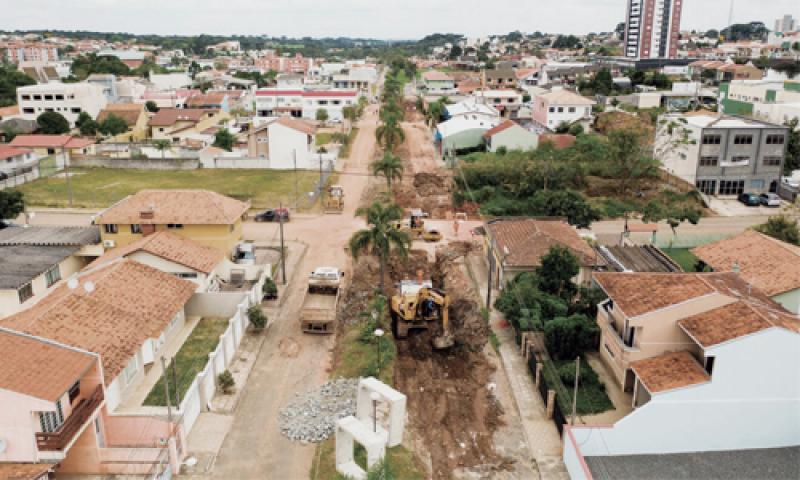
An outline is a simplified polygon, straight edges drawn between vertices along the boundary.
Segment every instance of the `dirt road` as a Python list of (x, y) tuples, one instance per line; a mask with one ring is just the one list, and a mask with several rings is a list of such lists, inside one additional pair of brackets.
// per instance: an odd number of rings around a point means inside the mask
[[(357, 202), (369, 178), (361, 175), (341, 175), (339, 182), (344, 186), (346, 194), (345, 209), (343, 215), (306, 216), (295, 218), (284, 226), (285, 237), (306, 243), (308, 247), (306, 255), (300, 262), (298, 272), (291, 280), (280, 318), (272, 318), (273, 324), (246, 385), (230, 431), (215, 462), (210, 478), (240, 479), (269, 478), (301, 479), (307, 478), (316, 446), (292, 442), (281, 435), (278, 426), (279, 409), (287, 404), (295, 393), (315, 389), (327, 380), (334, 338), (330, 336), (317, 336), (305, 335), (299, 329), (298, 317), (306, 285), (306, 274), (322, 264), (347, 268), (350, 261), (343, 249), (353, 231), (363, 226), (363, 221), (355, 216)], [(350, 157), (343, 166), (343, 172), (365, 171), (375, 152), (374, 131), (376, 124), (376, 114), (373, 106), (368, 111), (359, 126), (359, 133), (353, 144)], [(247, 223), (244, 228), (244, 238), (271, 242), (276, 237), (278, 225)]]

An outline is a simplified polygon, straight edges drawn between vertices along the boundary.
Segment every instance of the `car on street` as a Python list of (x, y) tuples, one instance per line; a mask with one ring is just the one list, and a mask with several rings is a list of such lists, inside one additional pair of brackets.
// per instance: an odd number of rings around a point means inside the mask
[(777, 194), (773, 193), (763, 193), (759, 196), (760, 204), (769, 207), (780, 207), (781, 203), (781, 199)]
[(759, 196), (753, 193), (743, 192), (738, 197), (739, 202), (740, 202), (747, 206), (758, 206), (761, 204)]
[(443, 237), (441, 233), (437, 230), (433, 229), (425, 230), (422, 235), (423, 241), (433, 243), (440, 241)]
[(282, 218), (283, 222), (289, 221), (290, 216), (288, 208), (276, 208), (274, 209), (268, 209), (255, 215), (254, 220), (257, 222), (271, 222), (278, 221)]

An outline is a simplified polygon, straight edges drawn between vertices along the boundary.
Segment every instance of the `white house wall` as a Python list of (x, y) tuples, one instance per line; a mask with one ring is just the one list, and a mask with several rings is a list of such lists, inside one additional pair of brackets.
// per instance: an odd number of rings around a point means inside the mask
[(772, 299), (781, 304), (785, 308), (790, 311), (796, 314), (800, 315), (800, 288), (793, 290), (777, 295), (773, 296)]
[(294, 155), (296, 155), (297, 163), (296, 167), (299, 169), (311, 168), (308, 161), (309, 153), (308, 135), (304, 133), (275, 122), (268, 127), (269, 131), (269, 152), (270, 168), (277, 169), (291, 169), (295, 168)]
[(800, 334), (776, 327), (706, 350), (706, 355), (716, 357), (711, 382), (654, 395), (650, 402), (637, 409), (610, 428), (575, 428), (573, 432), (584, 456), (658, 454), (703, 451), (786, 447), (800, 444)]

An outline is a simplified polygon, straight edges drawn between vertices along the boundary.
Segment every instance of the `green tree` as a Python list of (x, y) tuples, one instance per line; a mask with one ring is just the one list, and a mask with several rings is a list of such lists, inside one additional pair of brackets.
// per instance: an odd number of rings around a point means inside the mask
[(411, 244), (411, 240), (407, 233), (401, 231), (393, 225), (403, 217), (403, 209), (395, 204), (384, 205), (379, 202), (375, 202), (366, 209), (360, 208), (356, 214), (365, 217), (368, 227), (353, 234), (349, 241), (349, 249), (355, 260), (362, 253), (369, 253), (378, 257), (380, 268), (380, 292), (386, 295), (385, 282), (385, 268), (387, 260), (393, 252), (406, 257)]
[(43, 134), (64, 134), (69, 133), (70, 129), (69, 123), (64, 116), (57, 112), (44, 112), (37, 117), (36, 121), (39, 128), (39, 132)]
[(606, 95), (610, 94), (614, 87), (613, 78), (610, 71), (606, 68), (602, 68), (596, 75), (591, 83), (595, 94)]
[(232, 151), (235, 141), (235, 137), (226, 127), (221, 129), (216, 132), (213, 146), (219, 148), (223, 149), (227, 151)]
[(796, 220), (786, 215), (776, 215), (768, 218), (767, 222), (755, 227), (756, 230), (764, 234), (793, 245), (800, 245), (800, 231)]
[(564, 360), (573, 359), (587, 351), (595, 350), (595, 340), (599, 330), (596, 324), (583, 315), (575, 314), (568, 317), (557, 317), (545, 323), (544, 330), (545, 344), (550, 355), (557, 359)]
[(405, 140), (405, 135), (400, 124), (395, 117), (390, 117), (379, 126), (378, 126), (375, 132), (376, 139), (382, 147), (391, 152)]
[(402, 178), (404, 167), (400, 158), (387, 151), (380, 159), (375, 160), (372, 164), (372, 169), (373, 175), (380, 175), (384, 176), (387, 182), (387, 187), (391, 192), (392, 183), (393, 179), (398, 179)]
[(582, 194), (574, 190), (564, 189), (557, 190), (538, 190), (528, 202), (527, 214), (539, 216), (565, 217), (570, 224), (580, 228), (589, 228), (591, 223), (601, 218), (600, 212), (590, 204)]
[(556, 245), (551, 247), (545, 255), (541, 258), (540, 266), (536, 267), (535, 272), (539, 279), (538, 287), (544, 292), (560, 298), (568, 302), (571, 302), (577, 292), (577, 287), (573, 280), (580, 272), (580, 265), (576, 256), (566, 247)]
[(158, 112), (160, 108), (157, 106), (156, 102), (152, 101), (153, 100), (148, 100), (145, 104), (145, 108), (148, 112), (153, 113), (154, 113)]
[(318, 108), (315, 114), (315, 116), (316, 120), (324, 123), (325, 122), (329, 119), (329, 115), (327, 109), (323, 108)]
[(105, 135), (114, 136), (124, 133), (128, 131), (128, 126), (124, 119), (113, 114), (109, 114), (99, 125), (98, 130)]
[(155, 149), (161, 152), (162, 160), (164, 160), (166, 151), (171, 149), (171, 143), (169, 140), (161, 139), (157, 139), (152, 142)]
[(2, 132), (2, 136), (5, 142), (9, 143), (15, 138), (18, 133), (16, 129), (13, 124), (6, 124), (1, 126), (0, 129)]
[(564, 134), (569, 133), (570, 127), (569, 123), (565, 121), (561, 121), (556, 127), (554, 131), (558, 134)]
[(25, 210), (24, 196), (21, 191), (10, 189), (6, 189), (4, 190), (0, 190), (0, 220), (5, 219), (14, 219)]
[(793, 170), (800, 169), (800, 129), (798, 127), (800, 120), (796, 117), (784, 123), (789, 129), (787, 143), (786, 153), (783, 170), (785, 175), (790, 175)]
[(17, 103), (17, 96), (16, 91), (18, 87), (37, 84), (34, 80), (18, 70), (12, 65), (4, 65), (0, 64), (0, 107), (10, 106)]
[(615, 129), (608, 136), (609, 143), (608, 145), (609, 155), (606, 166), (607, 174), (611, 177), (617, 179), (619, 192), (622, 196), (627, 195), (631, 188), (637, 188), (641, 180), (655, 176), (658, 170), (658, 162), (645, 152), (645, 133), (631, 129)]

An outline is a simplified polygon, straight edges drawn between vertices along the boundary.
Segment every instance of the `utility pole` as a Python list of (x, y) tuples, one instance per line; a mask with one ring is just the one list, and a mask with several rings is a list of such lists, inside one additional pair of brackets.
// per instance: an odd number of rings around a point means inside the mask
[(61, 152), (62, 150), (62, 157), (64, 158), (65, 172), (66, 182), (68, 191), (69, 201), (69, 207), (72, 208), (73, 206), (73, 194), (71, 186), (71, 182), (69, 170), (69, 164), (68, 157), (66, 154), (65, 148), (62, 144)]
[(297, 173), (296, 148), (293, 152), (294, 177), (295, 189), (295, 202), (294, 200), (295, 206), (294, 204), (295, 211), (298, 207), (298, 182)]
[(322, 196), (323, 188), (323, 162), (322, 153), (319, 153), (319, 194), (320, 198)]
[(574, 388), (572, 402), (572, 411), (571, 416), (570, 425), (574, 425), (575, 419), (576, 418), (577, 400), (578, 387), (580, 370), (580, 355), (576, 359), (576, 371), (575, 375)]
[(175, 386), (175, 397), (176, 395), (175, 403), (178, 408), (181, 402), (179, 389), (178, 388), (178, 382), (177, 363), (175, 359), (171, 362), (172, 368), (173, 385)]
[(168, 420), (171, 424), (172, 420), (172, 413), (170, 397), (169, 391), (168, 370), (167, 370), (165, 358), (162, 356), (160, 357), (161, 362), (163, 374), (162, 376), (164, 384), (165, 395), (167, 404), (167, 408)]
[(282, 277), (282, 284), (286, 286), (286, 273), (285, 250), (284, 242), (283, 221), (283, 208), (281, 202), (278, 213), (279, 220), (280, 240), (281, 263)]
[(486, 307), (488, 311), (491, 311), (491, 302), (492, 280), (492, 275), (494, 268), (494, 256), (490, 248), (490, 257), (488, 273), (487, 298), (486, 296)]

